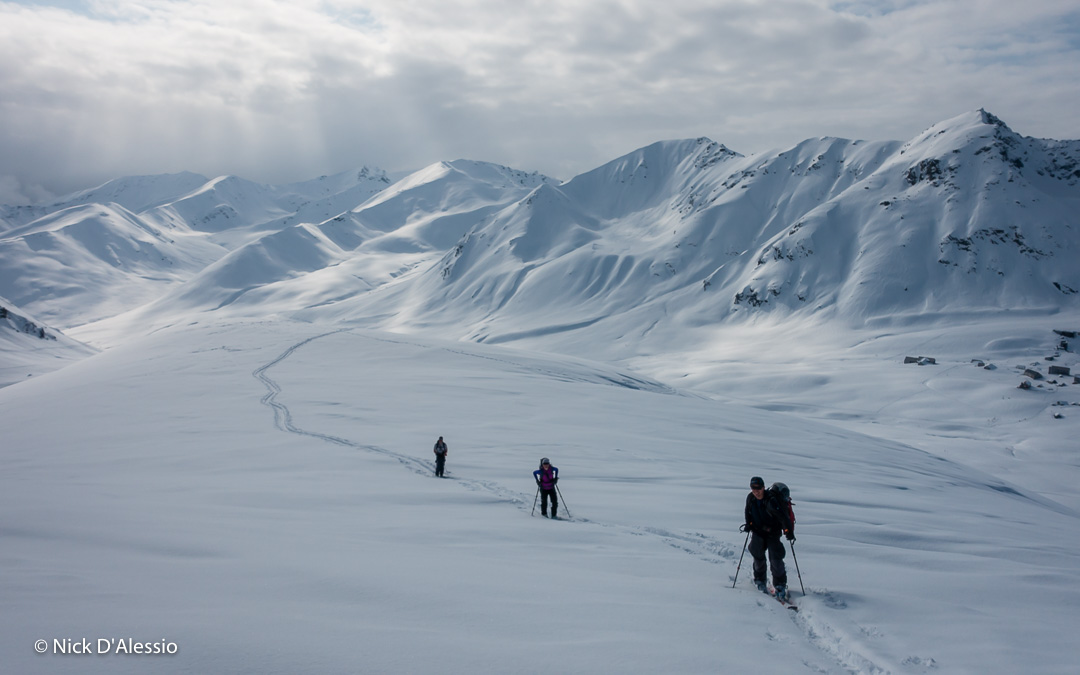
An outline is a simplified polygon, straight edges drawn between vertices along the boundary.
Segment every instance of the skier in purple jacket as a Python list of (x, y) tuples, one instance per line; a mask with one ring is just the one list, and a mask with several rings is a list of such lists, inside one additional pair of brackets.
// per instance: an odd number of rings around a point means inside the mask
[(552, 466), (548, 458), (544, 457), (540, 462), (540, 468), (533, 473), (540, 491), (541, 497), (541, 511), (543, 516), (547, 516), (547, 508), (549, 497), (551, 501), (551, 518), (556, 520), (558, 503), (556, 487), (558, 480), (558, 468)]

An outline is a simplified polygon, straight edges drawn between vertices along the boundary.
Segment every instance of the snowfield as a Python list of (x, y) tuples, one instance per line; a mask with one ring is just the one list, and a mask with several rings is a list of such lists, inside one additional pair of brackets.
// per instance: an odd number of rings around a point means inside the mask
[[(759, 669), (764, 658), (774, 672), (1073, 672), (1077, 648), (1063, 638), (1080, 600), (1076, 510), (944, 457), (791, 415), (687, 394), (624, 370), (563, 357), (345, 328), (282, 322), (179, 326), (0, 392), (5, 431), (2, 502), (4, 549), (2, 652), (11, 672), (547, 672), (726, 672)], [(750, 475), (790, 484), (799, 520), (795, 548), (807, 592), (803, 595), (789, 554), (797, 615), (751, 589), (748, 557), (731, 589), (743, 541), (737, 529)], [(52, 640), (121, 638), (175, 643), (176, 655), (53, 655)], [(534, 467), (546, 455), (561, 469), (567, 522), (532, 517)], [(431, 447), (440, 434), (450, 445), (447, 479), (433, 478)], [(33, 653), (38, 639), (49, 640), (49, 654)]]
[[(939, 123), (907, 143), (817, 139), (749, 158), (705, 138), (655, 143), (565, 182), (471, 159), (437, 163), (397, 181), (372, 167), (280, 187), (190, 173), (122, 178), (48, 204), (0, 208), (0, 605), (0, 671), (7, 673), (1074, 673), (1080, 596), (1080, 339), (1080, 142), (1027, 139), (982, 109)], [(797, 613), (754, 590), (739, 528), (751, 475), (789, 485), (799, 524), (786, 562)], [(534, 514), (533, 471), (545, 455), (560, 469), (561, 523)], [(450, 446), (446, 479), (434, 478), (432, 446), (441, 434)]]

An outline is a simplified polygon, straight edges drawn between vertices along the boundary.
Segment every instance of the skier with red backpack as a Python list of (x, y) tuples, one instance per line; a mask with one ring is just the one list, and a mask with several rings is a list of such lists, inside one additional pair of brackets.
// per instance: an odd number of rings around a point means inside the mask
[(751, 492), (747, 496), (744, 514), (745, 522), (740, 531), (752, 534), (749, 549), (753, 557), (754, 582), (759, 590), (767, 592), (767, 565), (771, 570), (776, 597), (782, 601), (788, 601), (787, 576), (784, 560), (786, 552), (780, 537), (785, 536), (790, 543), (795, 541), (794, 531), (795, 519), (791, 505), (790, 491), (784, 483), (774, 483), (767, 491), (762, 477), (754, 476), (750, 482)]

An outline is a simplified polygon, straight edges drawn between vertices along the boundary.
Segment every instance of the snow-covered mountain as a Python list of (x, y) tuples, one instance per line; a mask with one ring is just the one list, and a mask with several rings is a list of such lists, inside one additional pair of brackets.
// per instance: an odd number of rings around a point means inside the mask
[(7, 223), (0, 226), (0, 230), (25, 224), (43, 216), (74, 206), (115, 203), (132, 212), (138, 213), (169, 202), (184, 194), (196, 190), (207, 182), (206, 177), (190, 172), (149, 176), (136, 176), (114, 179), (96, 187), (69, 194), (51, 203), (26, 206), (0, 206), (0, 223)]
[(222, 253), (220, 247), (185, 230), (164, 229), (115, 202), (107, 204), (90, 204), (68, 207), (4, 232), (0, 242), (0, 283), (8, 297), (50, 321), (70, 326), (113, 315), (131, 306), (152, 301), (172, 285), (182, 282)]
[[(563, 183), (491, 163), (463, 160), (436, 163), (394, 182), (379, 170), (365, 169), (284, 186), (259, 185), (233, 176), (207, 180), (191, 174), (121, 179), (50, 205), (48, 214), (0, 232), (0, 290), (20, 306), (88, 344), (108, 348), (164, 327), (196, 321), (278, 318), (415, 333), (564, 354), (632, 367), (646, 375), (718, 396), (737, 384), (760, 405), (827, 419), (862, 395), (855, 386), (819, 376), (792, 376), (812, 360), (825, 369), (858, 360), (872, 369), (938, 345), (943, 360), (1017, 361), (984, 377), (997, 392), (1015, 389), (1019, 374), (1056, 355), (1053, 331), (1080, 329), (1080, 235), (1080, 142), (1025, 138), (982, 109), (940, 123), (906, 143), (811, 139), (787, 149), (746, 157), (706, 138), (654, 143)], [(960, 387), (950, 420), (976, 431), (987, 404)], [(1031, 420), (1050, 413), (1055, 401), (1029, 400), (1032, 408), (1003, 408), (996, 420)], [(1034, 434), (1042, 447), (1054, 444), (1054, 434), (1021, 426), (993, 442), (1004, 448)], [(918, 397), (907, 385), (882, 387), (868, 402)], [(119, 202), (84, 204), (96, 195)], [(781, 384), (749, 394), (768, 379)], [(917, 433), (908, 442), (928, 443)]]
[[(938, 124), (908, 143), (862, 143), (829, 138), (809, 141), (786, 151), (746, 158), (705, 140), (656, 143), (559, 186), (547, 185), (473, 229), (437, 263), (405, 283), (379, 307), (407, 305), (416, 324), (444, 323), (469, 340), (501, 341), (618, 320), (617, 333), (644, 332), (661, 319), (686, 328), (766, 315), (823, 315), (854, 324), (905, 314), (1013, 309), (1055, 311), (1080, 308), (1080, 173), (1080, 144), (1023, 139), (990, 114), (979, 111)], [(355, 298), (364, 315), (372, 298)]]
[(367, 168), (285, 186), (268, 186), (229, 176), (209, 180), (191, 173), (118, 179), (93, 189), (77, 192), (49, 205), (3, 209), (7, 226), (0, 230), (0, 286), (14, 302), (66, 328), (114, 316), (155, 300), (186, 281), (233, 250), (253, 240), (309, 218), (321, 219), (362, 202), (391, 183), (382, 170)]
[[(106, 334), (144, 330), (172, 323), (177, 312), (217, 311), (256, 317), (269, 311), (278, 315), (325, 306), (364, 294), (437, 259), (472, 227), (492, 213), (520, 199), (551, 179), (488, 163), (462, 160), (435, 164), (413, 174), (373, 195), (361, 194), (362, 203), (321, 222), (287, 223), (298, 219), (292, 216), (274, 221), (275, 228), (265, 222), (244, 229), (243, 243), (154, 301), (82, 329), (84, 335), (109, 343)], [(344, 193), (338, 192), (329, 199), (307, 204), (306, 212), (324, 216), (330, 204), (340, 204)]]
[[(760, 667), (763, 653), (777, 672), (860, 673), (1072, 672), (1080, 653), (1062, 634), (1076, 612), (1080, 547), (1068, 536), (1080, 517), (1074, 440), (1080, 433), (1080, 272), (1077, 268), (1080, 142), (1026, 139), (981, 109), (938, 124), (906, 143), (813, 139), (784, 150), (745, 157), (707, 138), (654, 143), (565, 182), (469, 159), (437, 163), (396, 181), (370, 168), (279, 187), (191, 174), (120, 179), (48, 205), (0, 209), (0, 437), (0, 546), (7, 562), (0, 580), (0, 655), (19, 672), (332, 671), (426, 672), (732, 672)], [(790, 484), (798, 516), (797, 615), (751, 589), (739, 526), (751, 474)], [(529, 517), (539, 456), (561, 465), (563, 524)], [(151, 641), (180, 651), (167, 657), (67, 655), (64, 639)], [(431, 443), (445, 433), (451, 446), (448, 481), (430, 478)]]
[[(122, 207), (89, 205), (7, 228), (0, 243), (5, 272), (0, 291), (42, 316), (89, 324), (158, 301), (150, 314), (168, 312), (169, 298), (182, 297), (184, 308), (258, 314), (264, 310), (372, 322), (398, 331), (437, 325), (444, 333), (471, 340), (503, 342), (588, 328), (599, 338), (648, 333), (659, 324), (681, 330), (767, 316), (817, 315), (855, 325), (910, 314), (1012, 310), (1055, 311), (1080, 307), (1080, 267), (1076, 266), (1080, 204), (1080, 143), (1024, 138), (981, 109), (935, 125), (908, 143), (815, 139), (786, 150), (746, 158), (708, 139), (662, 142), (645, 147), (562, 184), (501, 166), (460, 160), (432, 165), (392, 185), (383, 172), (367, 170), (286, 186), (261, 186), (232, 176), (214, 179), (170, 198), (169, 187), (188, 189), (198, 176), (123, 179), (70, 197), (65, 205), (106, 197)], [(96, 233), (59, 235), (92, 217)], [(95, 298), (123, 298), (121, 307)], [(78, 283), (65, 273), (80, 270)]]

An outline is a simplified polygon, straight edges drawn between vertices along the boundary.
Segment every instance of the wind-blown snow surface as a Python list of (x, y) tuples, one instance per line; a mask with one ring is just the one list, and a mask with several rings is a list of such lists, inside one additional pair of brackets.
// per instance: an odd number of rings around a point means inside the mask
[[(0, 497), (2, 550), (0, 654), (10, 672), (92, 673), (203, 672), (731, 672), (760, 670), (764, 658), (771, 672), (866, 673), (1073, 672), (1080, 653), (1071, 635), (1080, 598), (1076, 511), (955, 462), (913, 448), (779, 413), (687, 395), (633, 373), (564, 357), (337, 327), (281, 322), (177, 326), (0, 392), (4, 434)], [(796, 552), (807, 592), (796, 615), (751, 589), (748, 559), (731, 589), (743, 541), (737, 529), (750, 475), (791, 484), (798, 517)], [(53, 654), (54, 640), (87, 638), (176, 643), (173, 656)], [(530, 473), (543, 455), (561, 468), (565, 523), (530, 516), (535, 489)], [(447, 480), (431, 476), (431, 446), (440, 434), (451, 444)], [(48, 654), (35, 654), (34, 641), (46, 640)], [(800, 584), (789, 556), (792, 586)]]

